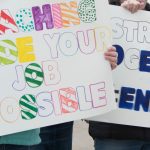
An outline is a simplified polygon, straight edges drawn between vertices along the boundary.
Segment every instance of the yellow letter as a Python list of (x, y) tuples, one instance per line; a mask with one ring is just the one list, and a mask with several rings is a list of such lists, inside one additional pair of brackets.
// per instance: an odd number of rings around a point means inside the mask
[(97, 51), (105, 51), (107, 48), (111, 43), (111, 31), (108, 27), (103, 26), (95, 28), (96, 43), (96, 47)]
[(25, 37), (23, 38), (17, 38), (16, 40), (16, 44), (18, 49), (19, 61), (21, 63), (30, 62), (35, 60), (35, 56), (33, 52), (33, 48), (32, 43), (33, 42), (32, 37)]

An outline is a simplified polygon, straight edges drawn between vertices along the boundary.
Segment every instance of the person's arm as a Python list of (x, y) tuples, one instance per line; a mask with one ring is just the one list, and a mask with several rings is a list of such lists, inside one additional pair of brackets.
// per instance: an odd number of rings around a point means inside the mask
[(107, 51), (104, 53), (105, 59), (109, 61), (110, 64), (112, 69), (115, 69), (117, 66), (117, 61), (118, 53), (116, 52), (116, 48), (112, 46), (110, 47), (109, 47)]

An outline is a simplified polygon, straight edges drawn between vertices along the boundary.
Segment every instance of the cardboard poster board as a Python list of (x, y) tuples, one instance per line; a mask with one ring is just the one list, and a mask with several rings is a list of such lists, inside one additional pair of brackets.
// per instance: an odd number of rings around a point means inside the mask
[(132, 14), (124, 9), (120, 7), (114, 6), (110, 6), (111, 21), (113, 34), (113, 43), (116, 47), (119, 55), (118, 66), (113, 72), (114, 82), (116, 92), (117, 110), (115, 110), (99, 117), (94, 118), (94, 120), (113, 123), (131, 125), (135, 126), (150, 127), (150, 68), (150, 22), (149, 15), (150, 17), (150, 12), (146, 11), (140, 11), (134, 14)]
[(89, 117), (110, 111), (114, 106), (112, 101), (109, 101), (114, 98), (113, 87), (111, 75), (111, 70), (108, 62), (104, 60), (103, 54), (111, 40), (111, 31), (107, 25), (109, 20), (108, 14), (105, 12), (108, 6), (107, 2), (104, 0), (77, 0), (73, 1), (37, 0), (15, 0), (11, 1), (7, 0), (1, 0), (0, 5), (1, 9), (0, 16), (0, 89), (0, 135), (3, 135), (30, 129), (79, 119)]

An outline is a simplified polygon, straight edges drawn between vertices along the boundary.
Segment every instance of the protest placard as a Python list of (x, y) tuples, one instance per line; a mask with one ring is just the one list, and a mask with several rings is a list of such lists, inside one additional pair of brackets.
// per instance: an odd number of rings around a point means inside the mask
[(120, 7), (114, 6), (110, 6), (111, 21), (113, 34), (113, 45), (117, 48), (118, 54), (118, 66), (113, 72), (114, 81), (116, 93), (116, 99), (118, 107), (117, 110), (112, 111), (112, 112), (93, 119), (95, 120), (114, 123), (130, 125), (146, 127), (150, 127), (150, 116), (149, 112), (150, 108), (150, 83), (149, 85), (150, 79), (150, 22), (149, 15), (150, 17), (150, 12), (144, 11), (138, 11), (137, 13), (133, 14)]
[(1, 0), (0, 5), (1, 10), (0, 15), (0, 92), (0, 135), (8, 134), (21, 131), (49, 125), (51, 125), (74, 120), (89, 117), (110, 111), (114, 106), (111, 100), (114, 98), (113, 87), (111, 75), (111, 70), (108, 62), (104, 60), (103, 54), (111, 40), (111, 29), (107, 26), (109, 19), (108, 15), (106, 12), (108, 5), (105, 0), (77, 0), (73, 1), (63, 0), (15, 0), (11, 1), (7, 0)]

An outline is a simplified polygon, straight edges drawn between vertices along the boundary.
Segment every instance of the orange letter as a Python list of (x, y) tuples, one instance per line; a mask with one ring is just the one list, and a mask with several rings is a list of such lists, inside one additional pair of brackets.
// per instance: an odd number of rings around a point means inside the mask
[(78, 10), (77, 6), (77, 2), (75, 1), (70, 1), (72, 2), (65, 3), (61, 3), (60, 5), (61, 9), (62, 19), (63, 27), (69, 27), (75, 25), (79, 25), (80, 23), (80, 19), (78, 15), (77, 8)]

